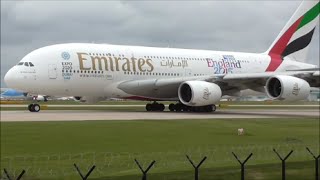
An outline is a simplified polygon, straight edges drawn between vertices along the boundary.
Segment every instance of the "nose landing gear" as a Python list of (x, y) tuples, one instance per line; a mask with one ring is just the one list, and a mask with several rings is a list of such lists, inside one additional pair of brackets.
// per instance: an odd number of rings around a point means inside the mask
[(39, 112), (40, 110), (40, 105), (38, 104), (29, 104), (28, 106), (28, 110), (31, 112)]

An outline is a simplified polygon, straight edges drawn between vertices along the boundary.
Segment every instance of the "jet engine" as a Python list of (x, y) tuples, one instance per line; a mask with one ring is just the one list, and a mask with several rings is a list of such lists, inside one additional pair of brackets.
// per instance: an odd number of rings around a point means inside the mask
[(75, 101), (83, 103), (94, 104), (100, 101), (104, 100), (104, 98), (100, 97), (95, 97), (87, 96), (83, 97), (77, 96), (75, 96), (73, 97)]
[(266, 84), (266, 89), (267, 95), (273, 99), (280, 100), (294, 101), (307, 99), (306, 98), (310, 95), (310, 87), (309, 83), (302, 79), (295, 77), (283, 75), (279, 75), (269, 78)]
[(81, 98), (83, 97), (78, 96), (74, 96), (73, 99), (74, 101), (81, 102), (86, 102)]
[(33, 100), (39, 101), (38, 102), (42, 101), (47, 102), (48, 101), (47, 96), (39, 95), (36, 96), (35, 97), (34, 95)]
[(188, 106), (203, 106), (215, 104), (216, 102), (220, 101), (222, 94), (221, 88), (216, 84), (203, 81), (187, 81), (185, 82), (184, 82), (179, 86), (178, 93), (179, 100), (184, 104)]

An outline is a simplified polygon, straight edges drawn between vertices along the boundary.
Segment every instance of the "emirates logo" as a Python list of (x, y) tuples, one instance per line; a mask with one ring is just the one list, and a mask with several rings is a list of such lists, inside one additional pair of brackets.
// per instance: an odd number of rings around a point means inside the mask
[(292, 94), (296, 96), (298, 96), (300, 91), (300, 89), (298, 83), (295, 83), (293, 86)]
[(208, 100), (210, 95), (211, 95), (211, 94), (208, 88), (205, 88), (203, 92), (203, 99)]

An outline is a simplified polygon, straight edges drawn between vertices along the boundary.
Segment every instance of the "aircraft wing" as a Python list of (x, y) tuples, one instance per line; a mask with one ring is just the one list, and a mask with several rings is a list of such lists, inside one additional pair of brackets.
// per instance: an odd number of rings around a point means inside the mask
[(228, 74), (223, 77), (221, 81), (221, 82), (229, 84), (227, 86), (227, 87), (232, 85), (233, 86), (237, 87), (241, 90), (246, 89), (250, 89), (261, 92), (264, 92), (264, 86), (266, 85), (266, 81), (271, 77), (278, 75), (294, 76), (295, 77), (303, 79), (309, 83), (311, 87), (320, 87), (320, 75), (319, 70), (317, 71), (297, 71), (275, 72), (256, 73), (238, 74)]
[(223, 76), (222, 74), (221, 76), (213, 77), (209, 76), (187, 77), (176, 78), (162, 79), (156, 79), (138, 80), (134, 80), (121, 82), (118, 86), (118, 88), (125, 92), (129, 94), (146, 97), (168, 98), (177, 98), (178, 96), (178, 89), (180, 84), (185, 81), (197, 80), (200, 81), (210, 81), (214, 78), (218, 78)]
[(226, 74), (207, 76), (197, 76), (176, 78), (162, 79), (133, 80), (121, 82), (118, 86), (118, 88), (129, 94), (146, 97), (167, 98), (178, 98), (178, 89), (181, 83), (188, 81), (202, 81), (211, 82), (219, 85), (224, 95), (234, 95), (240, 91), (246, 89), (250, 89), (261, 92), (264, 92), (264, 86), (266, 85), (266, 81), (271, 77), (278, 75), (294, 76), (305, 80), (309, 83), (311, 87), (320, 87), (320, 74), (319, 70), (317, 71), (297, 71), (275, 72), (256, 73), (236, 74)]

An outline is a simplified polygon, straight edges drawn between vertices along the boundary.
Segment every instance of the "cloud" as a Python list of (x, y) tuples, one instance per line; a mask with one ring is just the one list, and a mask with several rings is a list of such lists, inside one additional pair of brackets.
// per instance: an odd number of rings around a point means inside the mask
[[(170, 45), (171, 47), (182, 48), (217, 50), (252, 52), (263, 52), (269, 47), (280, 31), (299, 5), (300, 1), (197, 1), (68, 1), (1, 1), (1, 83), (6, 72), (29, 52), (37, 48), (48, 45), (59, 43), (76, 42), (122, 44), (164, 47)], [(309, 62), (319, 65), (319, 29), (317, 29), (310, 50)]]

